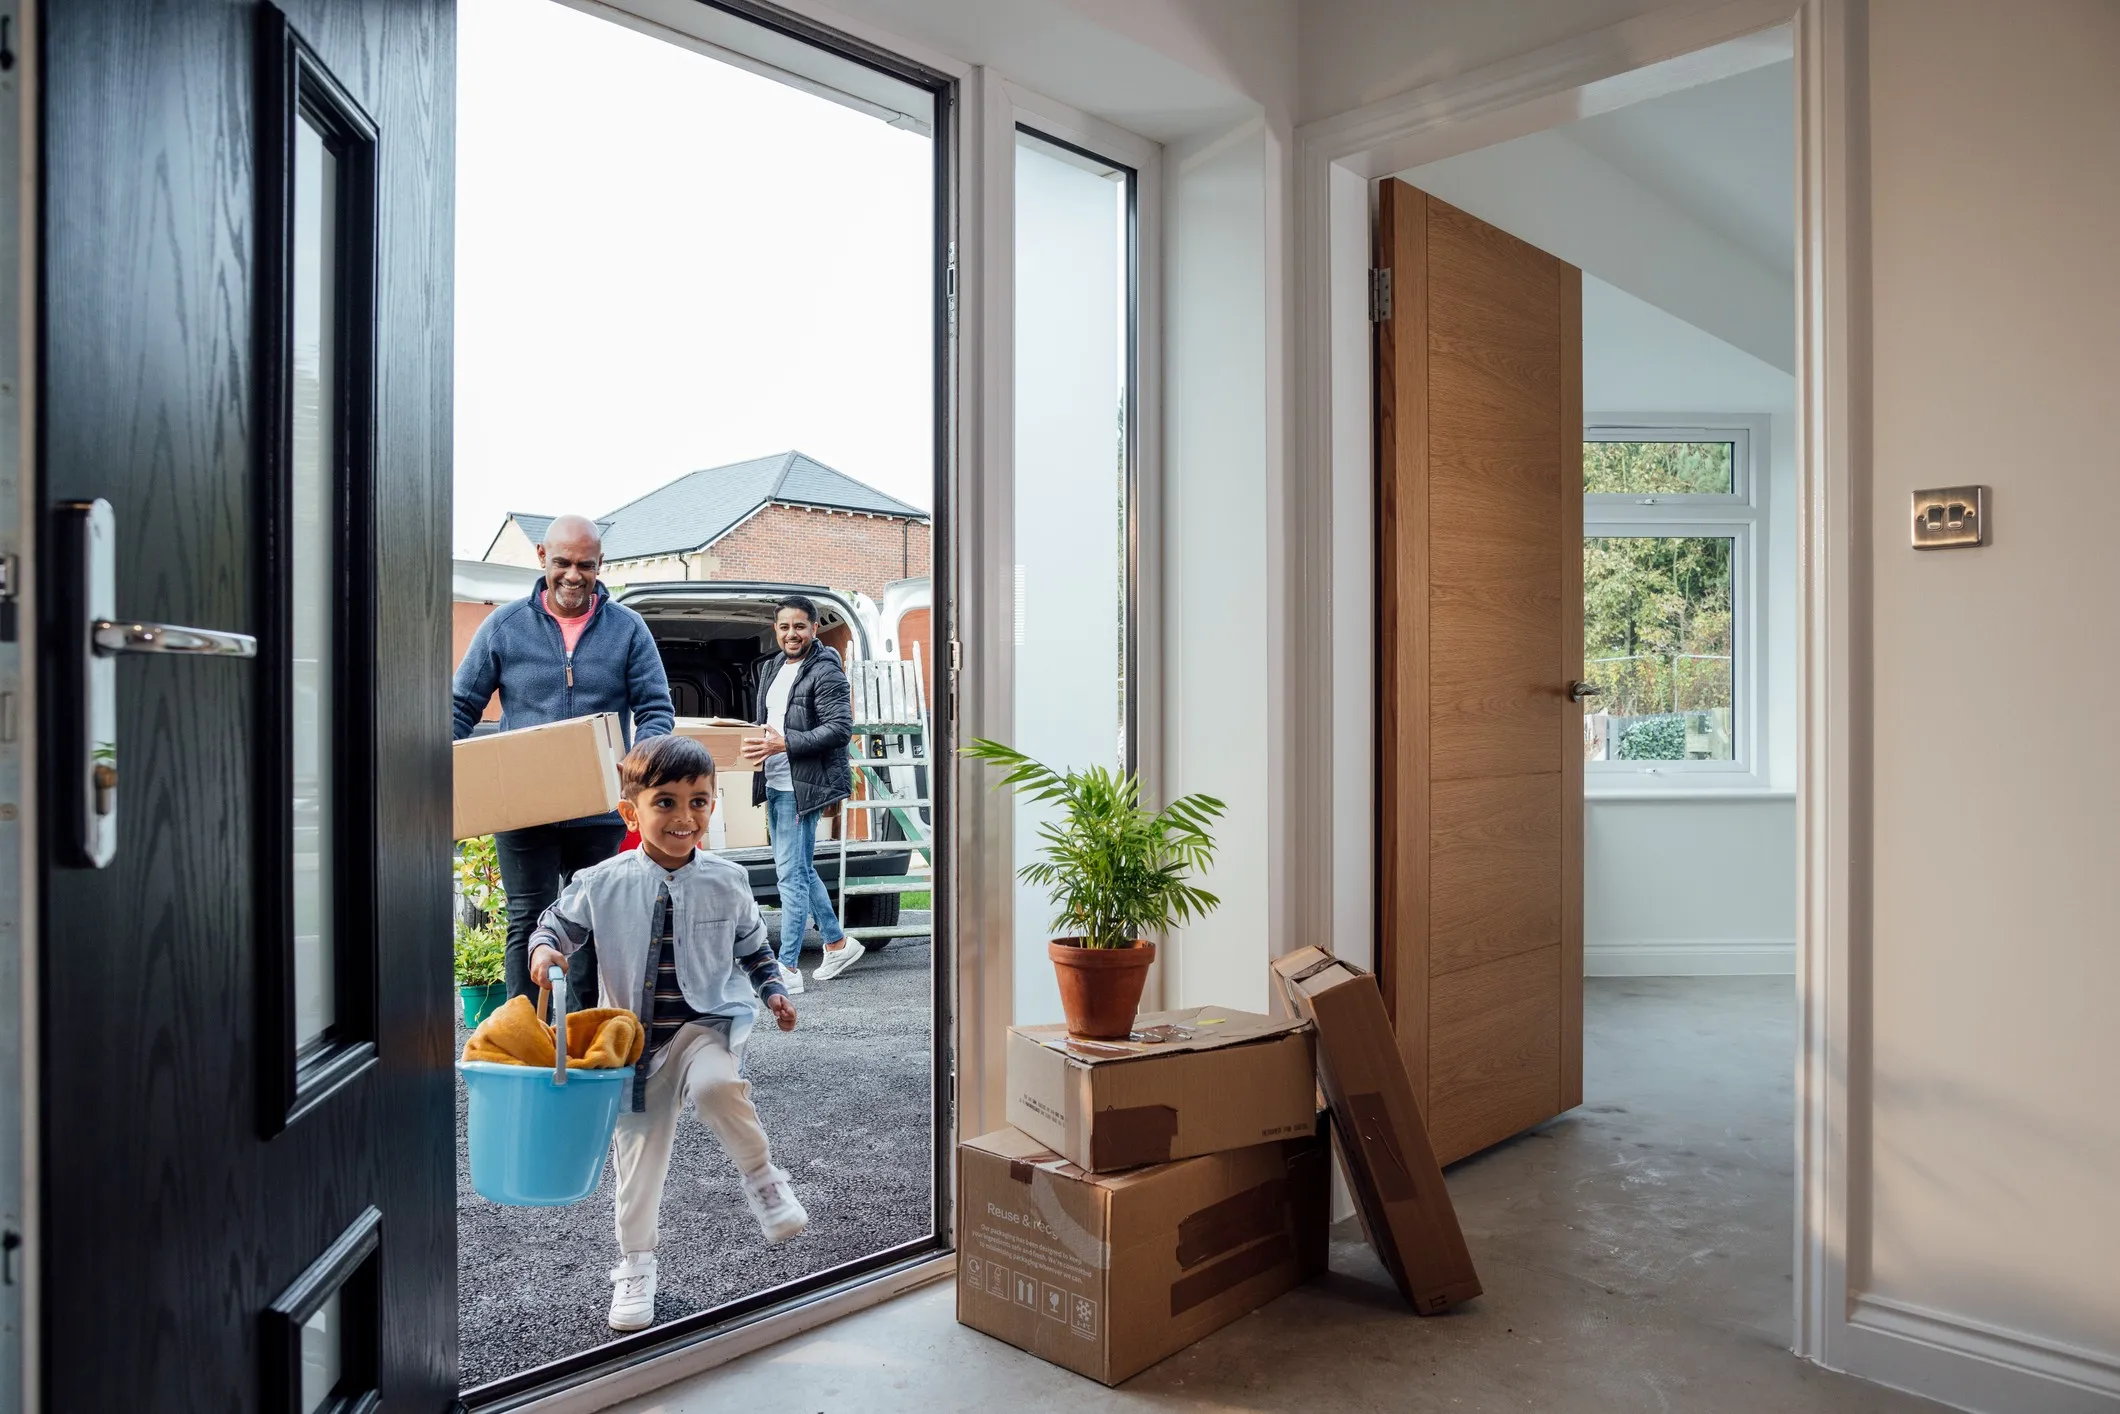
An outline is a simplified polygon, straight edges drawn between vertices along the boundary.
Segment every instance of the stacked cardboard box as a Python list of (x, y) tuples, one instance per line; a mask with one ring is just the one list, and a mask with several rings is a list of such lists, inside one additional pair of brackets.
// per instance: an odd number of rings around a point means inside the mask
[(959, 1321), (1107, 1384), (1116, 1384), (1324, 1270), (1329, 1212), (1329, 1156), (1319, 1137), (1311, 1024), (1213, 1008), (1141, 1016), (1130, 1042), (1075, 1041), (1061, 1028), (1012, 1028), (1008, 1052), (1008, 1118), (1014, 1126), (959, 1145)]
[(1272, 1018), (1213, 1008), (1142, 1016), (1128, 1042), (1077, 1041), (1059, 1028), (1012, 1028), (1008, 1044), (1007, 1129), (959, 1145), (958, 1320), (1106, 1384), (1116, 1384), (1324, 1270), (1329, 1214), (1329, 1156), (1317, 1103), (1326, 1102), (1365, 1230), (1397, 1287), (1420, 1315), (1440, 1314), (1481, 1291), (1374, 978), (1314, 947), (1275, 962), (1274, 980), (1289, 1015)]

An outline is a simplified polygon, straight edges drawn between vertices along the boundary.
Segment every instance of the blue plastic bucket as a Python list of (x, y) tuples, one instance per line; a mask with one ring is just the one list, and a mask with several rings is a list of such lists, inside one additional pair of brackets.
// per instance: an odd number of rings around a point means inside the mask
[(565, 1070), (565, 1083), (556, 1083), (553, 1069), (486, 1062), (458, 1062), (468, 1090), (468, 1148), (474, 1190), (492, 1202), (515, 1206), (559, 1206), (579, 1202), (595, 1192), (613, 1136), (616, 1118), (634, 1074), (634, 1068)]

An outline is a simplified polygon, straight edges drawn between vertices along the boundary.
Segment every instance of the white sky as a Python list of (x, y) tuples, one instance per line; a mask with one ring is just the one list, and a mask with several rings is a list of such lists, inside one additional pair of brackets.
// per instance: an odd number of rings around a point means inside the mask
[(921, 508), (932, 505), (931, 141), (856, 111), (545, 0), (459, 0), (454, 539), (458, 557), (477, 558), (509, 512), (603, 514), (685, 472), (795, 448)]

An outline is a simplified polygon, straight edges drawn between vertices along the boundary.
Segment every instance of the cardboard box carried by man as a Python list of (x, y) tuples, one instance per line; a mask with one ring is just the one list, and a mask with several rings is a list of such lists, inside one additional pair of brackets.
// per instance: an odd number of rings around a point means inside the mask
[(619, 795), (618, 764), (627, 749), (616, 713), (599, 714), (463, 739), (453, 745), (454, 805), (454, 838), (459, 840), (616, 811)]

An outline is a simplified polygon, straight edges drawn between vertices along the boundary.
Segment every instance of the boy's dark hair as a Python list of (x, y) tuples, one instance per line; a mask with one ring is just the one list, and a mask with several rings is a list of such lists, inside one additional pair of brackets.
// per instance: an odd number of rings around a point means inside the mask
[(776, 600), (776, 609), (795, 609), (804, 613), (814, 627), (819, 621), (819, 611), (814, 601), (804, 595), (791, 594)]
[(664, 785), (703, 777), (712, 780), (716, 774), (715, 764), (707, 749), (696, 740), (682, 735), (669, 734), (639, 742), (623, 758), (619, 767), (622, 790), (627, 797)]

